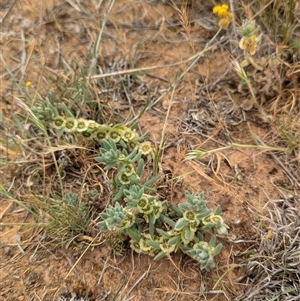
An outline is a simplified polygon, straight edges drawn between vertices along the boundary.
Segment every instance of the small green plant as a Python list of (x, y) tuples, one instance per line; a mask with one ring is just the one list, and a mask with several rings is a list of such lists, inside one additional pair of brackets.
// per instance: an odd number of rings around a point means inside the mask
[(227, 236), (227, 227), (221, 216), (221, 208), (217, 207), (214, 211), (209, 209), (202, 193), (198, 194), (185, 193), (186, 202), (170, 206), (167, 202), (159, 200), (154, 184), (160, 176), (151, 176), (150, 172), (146, 172), (145, 166), (154, 161), (153, 150), (150, 142), (144, 140), (144, 136), (139, 137), (134, 130), (123, 125), (109, 125), (99, 124), (93, 121), (60, 116), (53, 116), (49, 124), (61, 134), (64, 132), (71, 133), (100, 144), (99, 155), (94, 158), (107, 172), (112, 193), (112, 203), (100, 215), (102, 220), (96, 224), (102, 232), (110, 231), (116, 235), (130, 238), (130, 247), (138, 253), (144, 253), (159, 259), (179, 249), (200, 263), (202, 269), (208, 270), (215, 267), (214, 256), (221, 251), (222, 244), (216, 245), (216, 235)]

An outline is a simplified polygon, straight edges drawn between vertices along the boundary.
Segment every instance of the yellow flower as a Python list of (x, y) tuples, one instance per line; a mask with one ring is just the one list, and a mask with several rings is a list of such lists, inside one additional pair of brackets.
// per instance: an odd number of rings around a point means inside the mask
[(213, 9), (213, 14), (218, 14), (219, 10), (220, 10), (220, 6), (218, 5), (216, 6), (214, 6)]
[(226, 4), (221, 4), (223, 5), (218, 5), (213, 7), (213, 13), (217, 15), (220, 19), (219, 23), (217, 24), (222, 28), (226, 29), (232, 20), (233, 16), (231, 12), (228, 12), (228, 10), (229, 6)]
[(218, 5), (213, 7), (213, 13), (219, 16), (220, 17), (225, 17), (227, 16), (228, 8), (229, 8), (227, 4), (221, 4), (223, 5)]
[(32, 83), (30, 81), (26, 81), (25, 84), (25, 85), (28, 89), (30, 87)]

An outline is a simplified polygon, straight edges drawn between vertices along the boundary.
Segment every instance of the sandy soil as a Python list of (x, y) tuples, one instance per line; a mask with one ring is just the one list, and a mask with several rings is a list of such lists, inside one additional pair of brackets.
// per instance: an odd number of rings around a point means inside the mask
[[(101, 240), (101, 234), (91, 244), (87, 239), (73, 244), (67, 249), (54, 247), (48, 242), (40, 228), (1, 227), (1, 265), (0, 300), (71, 300), (113, 300), (113, 296), (119, 292), (118, 300), (232, 300), (243, 288), (234, 281), (244, 273), (236, 265), (245, 258), (242, 252), (257, 247), (256, 234), (252, 224), (258, 222), (252, 211), (259, 211), (268, 200), (283, 198), (285, 193), (277, 187), (290, 189), (292, 184), (282, 169), (268, 152), (252, 148), (234, 148), (194, 161), (183, 161), (188, 149), (200, 147), (212, 149), (226, 145), (230, 141), (241, 144), (253, 144), (254, 133), (268, 144), (272, 139), (272, 125), (263, 122), (256, 109), (244, 110), (231, 100), (227, 91), (238, 84), (237, 77), (228, 72), (231, 45), (219, 45), (205, 55), (184, 78), (176, 89), (172, 103), (166, 131), (166, 142), (161, 164), (161, 175), (170, 181), (158, 190), (161, 196), (171, 202), (182, 202), (185, 190), (204, 193), (211, 207), (222, 206), (224, 220), (230, 227), (228, 239), (220, 239), (224, 246), (223, 251), (216, 257), (217, 269), (211, 272), (200, 271), (200, 266), (179, 251), (170, 261), (167, 257), (157, 262), (145, 255), (136, 255), (125, 245), (121, 254), (114, 254)], [(212, 2), (204, 6), (188, 8), (189, 32), (183, 27), (178, 10), (162, 1), (129, 1), (117, 0), (104, 29), (99, 50), (99, 65), (104, 73), (127, 69), (166, 65), (179, 62), (176, 66), (155, 69), (141, 72), (141, 76), (129, 83), (128, 93), (135, 115), (145, 103), (150, 90), (152, 99), (159, 98), (180, 69), (184, 70), (188, 65), (183, 61), (201, 50), (217, 29), (211, 12)], [(40, 74), (64, 76), (63, 63), (75, 69), (75, 63), (88, 62), (88, 52), (94, 42), (108, 5), (109, 1), (52, 1), (28, 0), (12, 1), (6, 0), (0, 5), (2, 22), (1, 29), (1, 51), (6, 63), (14, 73), (19, 83), (29, 80), (41, 94), (43, 86), (55, 90), (50, 82), (45, 80)], [(140, 128), (142, 132), (150, 131), (149, 139), (155, 144), (159, 144), (171, 98), (170, 94), (141, 117)], [(4, 198), (0, 203), (1, 222), (12, 223), (33, 222), (33, 218)], [(1, 66), (1, 86), (2, 102), (11, 110), (16, 106), (10, 91), (11, 83), (5, 68)], [(114, 98), (112, 94), (102, 92), (107, 104), (119, 114), (128, 115), (128, 100), (123, 92), (123, 98)]]

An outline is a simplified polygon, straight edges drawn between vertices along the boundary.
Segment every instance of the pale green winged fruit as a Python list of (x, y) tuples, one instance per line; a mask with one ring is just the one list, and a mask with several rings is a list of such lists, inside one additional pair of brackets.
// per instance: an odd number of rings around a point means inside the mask
[(119, 132), (122, 132), (118, 129), (113, 129), (109, 130), (107, 134), (107, 138), (111, 139), (112, 140), (116, 143), (119, 142), (120, 138), (121, 140), (121, 133)]
[(59, 130), (65, 127), (66, 122), (65, 118), (64, 118), (60, 116), (57, 116), (53, 118), (52, 123), (51, 125), (55, 128)]
[(107, 133), (109, 132), (105, 129), (100, 127), (96, 129), (93, 133), (93, 138), (98, 142), (102, 142), (102, 140), (107, 138)]
[(135, 138), (129, 141), (128, 142), (127, 144), (130, 150), (132, 151), (138, 149), (140, 145), (139, 140), (138, 142)]
[(143, 251), (140, 247), (140, 245), (139, 241), (138, 241), (131, 239), (130, 241), (130, 245), (131, 249), (132, 249), (137, 253), (143, 253)]
[(89, 140), (93, 139), (93, 133), (88, 131), (83, 131), (82, 133), (81, 131), (81, 136), (86, 139)]
[(64, 130), (67, 132), (73, 132), (77, 129), (78, 121), (75, 119), (71, 117), (70, 117), (66, 118), (66, 120)]
[(130, 180), (128, 176), (125, 172), (121, 172), (120, 174), (119, 172), (118, 178), (120, 182), (122, 185), (126, 185), (130, 184)]
[(152, 147), (150, 142), (147, 141), (142, 143), (139, 146), (139, 151), (144, 155), (146, 155), (152, 152)]
[(79, 118), (77, 121), (77, 126), (76, 131), (78, 132), (82, 132), (87, 130), (89, 126), (89, 122), (86, 120), (82, 118)]
[(122, 130), (121, 134), (121, 138), (125, 141), (127, 142), (135, 138), (136, 136), (135, 132), (133, 131), (129, 128), (124, 128), (126, 129)]

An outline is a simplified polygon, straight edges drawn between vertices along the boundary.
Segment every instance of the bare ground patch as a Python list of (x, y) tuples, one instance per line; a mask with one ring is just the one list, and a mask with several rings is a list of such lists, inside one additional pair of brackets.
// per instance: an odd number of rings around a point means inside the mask
[[(25, 210), (7, 197), (1, 199), (1, 300), (212, 300), (234, 300), (251, 289), (252, 274), (246, 281), (244, 269), (250, 256), (259, 250), (261, 256), (266, 256), (261, 248), (263, 239), (269, 240), (275, 227), (263, 223), (261, 217), (268, 214), (261, 209), (270, 201), (285, 200), (292, 208), (297, 208), (299, 200), (299, 80), (298, 63), (288, 58), (289, 52), (282, 50), (281, 60), (261, 70), (247, 69), (260, 96), (259, 101), (272, 120), (268, 123), (253, 103), (249, 92), (241, 83), (228, 60), (242, 56), (237, 47), (228, 41), (236, 36), (230, 29), (224, 30), (212, 49), (200, 58), (178, 83), (173, 91), (170, 87), (174, 79), (190, 66), (193, 56), (202, 50), (218, 29), (217, 22), (211, 12), (214, 4), (209, 1), (204, 5), (192, 1), (188, 4), (159, 1), (46, 1), (23, 1), (5, 1), (1, 8), (1, 56), (1, 110), (6, 126), (1, 136), (1, 160), (9, 163), (1, 171), (2, 180), (14, 197), (34, 208), (42, 208), (40, 195), (47, 197), (59, 189), (53, 159), (41, 133), (25, 121), (21, 128), (15, 130), (12, 117), (19, 108), (17, 104), (21, 89), (31, 101), (31, 105), (43, 98), (68, 104), (81, 117), (109, 123), (119, 123), (140, 117), (137, 129), (141, 134), (149, 130), (149, 139), (155, 145), (162, 148), (157, 189), (160, 196), (171, 204), (184, 201), (184, 191), (203, 192), (211, 207), (221, 206), (224, 220), (230, 228), (228, 238), (220, 238), (224, 248), (216, 257), (217, 268), (211, 272), (201, 271), (199, 264), (179, 251), (171, 258), (166, 257), (158, 261), (146, 255), (138, 255), (131, 250), (128, 242), (99, 232), (95, 225), (99, 214), (109, 203), (110, 197), (104, 174), (94, 163), (95, 152), (90, 143), (81, 144), (82, 149), (67, 147), (55, 153), (65, 174), (65, 190), (79, 195), (80, 201), (87, 204), (92, 211), (92, 219), (85, 232), (69, 244), (67, 248), (59, 247), (44, 233), (42, 224), (24, 228), (21, 224), (35, 225), (35, 219)], [(257, 147), (234, 147), (215, 152), (193, 161), (183, 160), (190, 150), (201, 148), (212, 151), (233, 142), (243, 146), (250, 145), (271, 146), (278, 149), (289, 148), (288, 153)], [(6, 140), (5, 131), (10, 131), (24, 148), (14, 148), (12, 140)], [(297, 245), (294, 241), (294, 266), (297, 270)], [(89, 194), (94, 188), (100, 192), (97, 198), (90, 198)], [(149, 104), (153, 104), (143, 114), (139, 112)], [(61, 145), (61, 140), (52, 137), (52, 142)], [(35, 139), (27, 141), (27, 130)], [(237, 13), (236, 26), (243, 18)], [(292, 234), (299, 236), (299, 225)], [(68, 137), (67, 145), (71, 145), (74, 141)], [(297, 216), (289, 215), (291, 222)], [(113, 244), (106, 244), (108, 237)], [(237, 0), (236, 8), (242, 7)], [(110, 4), (114, 4), (108, 15)], [(280, 245), (276, 250), (280, 255)], [(28, 80), (31, 86), (25, 87)]]

